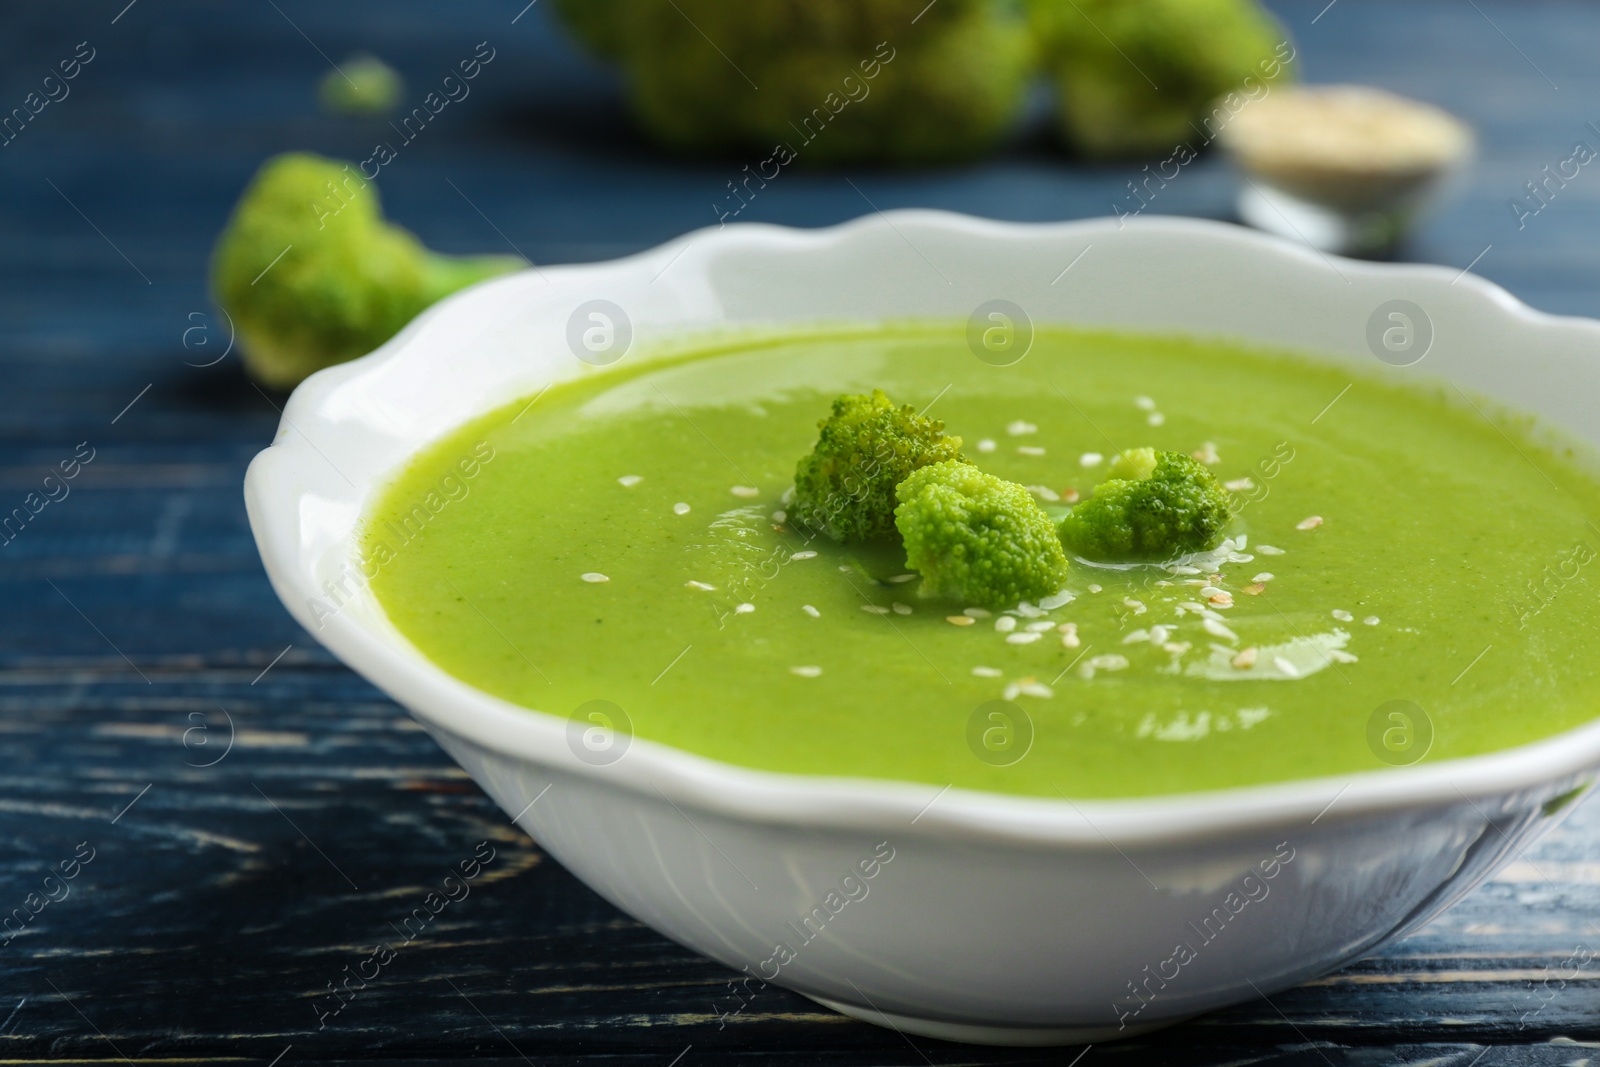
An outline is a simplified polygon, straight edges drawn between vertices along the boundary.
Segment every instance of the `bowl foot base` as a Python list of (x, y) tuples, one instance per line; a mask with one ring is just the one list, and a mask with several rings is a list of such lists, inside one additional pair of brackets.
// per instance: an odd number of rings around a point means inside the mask
[(1130, 1025), (1120, 1029), (1109, 1026), (1057, 1027), (995, 1026), (926, 1019), (878, 1011), (806, 993), (809, 999), (849, 1017), (907, 1034), (969, 1044), (1036, 1047), (1081, 1045), (1128, 1038), (1173, 1025), (1184, 1020), (1174, 1019)]

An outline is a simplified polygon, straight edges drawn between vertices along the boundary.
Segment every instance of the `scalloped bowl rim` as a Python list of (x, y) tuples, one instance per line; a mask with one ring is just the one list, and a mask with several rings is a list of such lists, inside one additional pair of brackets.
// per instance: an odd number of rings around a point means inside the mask
[[(1378, 770), (1195, 792), (1108, 799), (1036, 798), (907, 781), (781, 773), (729, 764), (635, 736), (621, 761), (601, 768), (579, 760), (567, 749), (567, 718), (517, 705), (476, 689), (432, 663), (384, 619), (364, 620), (342, 610), (316, 632), (302, 603), (319, 592), (284, 527), (268, 519), (274, 508), (293, 508), (295, 491), (279, 483), (297, 464), (323, 462), (307, 437), (283, 428), (318, 423), (322, 405), (350, 381), (394, 359), (430, 321), (447, 314), (463, 292), (432, 306), (382, 347), (364, 357), (317, 372), (293, 392), (276, 440), (251, 462), (245, 481), (246, 508), (269, 578), (290, 612), (331, 651), (428, 724), (495, 752), (600, 780), (637, 793), (657, 791), (668, 800), (735, 819), (783, 825), (895, 830), (926, 835), (1114, 848), (1121, 844), (1190, 840), (1325, 816), (1331, 823), (1370, 813), (1432, 807), (1541, 787), (1582, 773), (1600, 763), (1600, 719), (1531, 743), (1474, 756)], [(592, 279), (603, 272), (644, 271), (657, 276), (693, 246), (703, 251), (730, 242), (754, 242), (771, 251), (823, 249), (884, 226), (919, 225), (990, 239), (1024, 235), (1088, 236), (1123, 229), (1191, 235), (1241, 246), (1295, 268), (1336, 266), (1352, 276), (1442, 282), (1466, 290), (1524, 329), (1576, 328), (1591, 333), (1600, 352), (1600, 321), (1539, 312), (1480, 276), (1434, 265), (1373, 263), (1334, 257), (1232, 224), (1167, 216), (1013, 224), (931, 209), (887, 211), (816, 230), (743, 222), (696, 231), (630, 257), (599, 263), (537, 268), (552, 285)], [(504, 285), (524, 273), (475, 285), (468, 293)], [(407, 459), (428, 442), (416, 442), (407, 450)]]

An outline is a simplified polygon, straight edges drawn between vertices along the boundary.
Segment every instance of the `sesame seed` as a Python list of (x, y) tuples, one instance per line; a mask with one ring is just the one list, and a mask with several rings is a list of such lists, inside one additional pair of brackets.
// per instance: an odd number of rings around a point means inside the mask
[(1007, 701), (1015, 700), (1021, 694), (1021, 686), (1015, 682), (1006, 686), (1002, 693), (1003, 699)]
[(1332, 617), (1340, 621), (1353, 621), (1353, 615), (1347, 611), (1340, 609), (1335, 609), (1331, 612)]
[(1321, 516), (1313, 515), (1296, 524), (1296, 530), (1307, 531), (1313, 529), (1321, 525), (1324, 521)]
[(787, 519), (787, 513), (783, 510), (776, 510), (771, 515), (771, 520), (775, 523), (784, 523)]
[(815, 558), (818, 553), (812, 550), (805, 550), (793, 553), (789, 556), (791, 560), (805, 560)]
[(820, 676), (822, 669), (820, 666), (810, 665), (805, 666), (795, 666), (790, 668), (791, 673), (800, 677), (813, 678)]
[(1175, 656), (1181, 656), (1190, 650), (1193, 647), (1191, 642), (1167, 642), (1162, 645), (1163, 650)]
[(1146, 411), (1153, 411), (1156, 406), (1156, 402), (1151, 398), (1147, 396), (1138, 396), (1134, 398), (1134, 403), (1137, 408)]
[(1129, 666), (1130, 662), (1126, 657), (1118, 654), (1105, 654), (1089, 658), (1087, 665), (1097, 670), (1116, 671), (1125, 669)]
[(879, 605), (867, 604), (863, 604), (860, 609), (871, 614), (885, 615), (889, 614), (891, 609)]
[[(707, 591), (714, 590), (716, 587), (710, 584), (695, 580), (691, 580), (685, 583), (687, 587), (689, 587)], [(585, 576), (586, 580), (589, 576)]]
[(1193, 458), (1207, 465), (1215, 465), (1221, 461), (1214, 442), (1207, 441), (1202, 444), (1201, 448), (1191, 453)]
[(1151, 641), (1150, 631), (1145, 629), (1141, 629), (1132, 632), (1123, 638), (1121, 643), (1125, 645)]
[(1016, 609), (1016, 613), (1024, 617), (1030, 618), (1034, 618), (1044, 614), (1039, 608), (1027, 601), (1020, 601)]
[(1251, 477), (1244, 477), (1238, 479), (1227, 481), (1223, 483), (1224, 488), (1231, 492), (1241, 492), (1250, 490), (1255, 487), (1255, 483)]
[(1123, 600), (1124, 606), (1128, 607), (1134, 615), (1139, 615), (1143, 614), (1147, 611), (1147, 607), (1140, 601), (1132, 597), (1128, 597)]
[(912, 581), (917, 579), (918, 575), (914, 573), (905, 573), (888, 578), (888, 582), (898, 584)]
[(1192, 575), (1197, 575), (1203, 572), (1200, 568), (1188, 565), (1177, 565), (1171, 568), (1173, 574)]
[(1151, 643), (1160, 645), (1165, 643), (1170, 635), (1171, 628), (1164, 625), (1155, 625), (1150, 628), (1149, 634)]
[(1076, 504), (1080, 499), (1080, 495), (1077, 489), (1072, 487), (1068, 487), (1062, 491), (1060, 498), (1062, 502), (1070, 504)]
[(581, 579), (585, 582), (590, 583), (603, 583), (609, 581), (609, 577), (603, 573), (595, 572), (587, 572), (581, 575)]
[(1249, 669), (1255, 665), (1258, 655), (1258, 650), (1254, 647), (1249, 647), (1240, 651), (1231, 661), (1233, 667), (1240, 669)]
[(1377, 626), (1382, 620), (1376, 615), (1366, 617), (1363, 621), (1365, 625), (1372, 626)]
[(1147, 424), (1153, 427), (1158, 427), (1163, 425), (1165, 421), (1165, 417), (1163, 413), (1159, 412), (1151, 412), (1147, 417)]
[(1252, 582), (1263, 583), (1273, 580), (1276, 576), (1271, 572), (1260, 572), (1252, 578)]
[(1291, 678), (1298, 678), (1300, 674), (1299, 670), (1289, 660), (1282, 656), (1276, 656), (1273, 660), (1273, 665), (1278, 671)]
[(1022, 420), (1016, 420), (1007, 425), (1006, 432), (1010, 435), (1015, 436), (1031, 434), (1037, 432), (1038, 426)]
[(977, 442), (976, 448), (981, 453), (990, 453), (996, 450), (997, 446), (996, 442), (991, 439), (982, 439)]
[(1225, 591), (1219, 591), (1208, 598), (1209, 602), (1215, 606), (1224, 607), (1232, 607), (1234, 602), (1232, 595)]
[(896, 614), (903, 615), (909, 615), (913, 613), (913, 607), (899, 602), (892, 603), (892, 609)]
[(1262, 555), (1275, 556), (1284, 555), (1286, 550), (1273, 546), (1263, 544), (1256, 547), (1256, 552)]
[(1102, 586), (1096, 583), (1092, 583), (1087, 586), (1088, 591), (1093, 594), (1097, 594), (1102, 591)]
[(756, 611), (754, 603), (745, 602), (738, 605), (735, 610), (735, 614), (747, 614)]
[(995, 668), (983, 666), (975, 666), (970, 670), (974, 676), (990, 678), (1001, 677), (1003, 672)]
[(820, 611), (812, 605), (808, 604), (802, 605), (802, 609), (809, 617), (816, 618), (820, 617)]
[(1040, 599), (1039, 607), (1047, 611), (1053, 610), (1069, 603), (1076, 597), (1071, 593), (1063, 590)]
[(1046, 454), (1046, 449), (1036, 446), (1018, 446), (1016, 450), (1018, 454), (1029, 456), (1042, 456)]
[(1359, 657), (1339, 649), (1334, 649), (1329, 651), (1328, 656), (1335, 662), (1349, 664), (1359, 662)]
[(1073, 649), (1081, 647), (1081, 640), (1075, 632), (1063, 632), (1061, 636), (1061, 642), (1064, 648)]
[(1085, 468), (1091, 468), (1099, 465), (1103, 462), (1104, 457), (1101, 453), (1095, 452), (1085, 452), (1080, 457), (1080, 464)]
[(734, 486), (729, 490), (733, 495), (744, 498), (752, 498), (758, 496), (760, 492), (759, 488), (748, 486)]
[(1263, 583), (1257, 582), (1243, 587), (1242, 591), (1248, 595), (1257, 596), (1264, 592), (1266, 587)]
[(1027, 624), (1024, 628), (1026, 632), (1043, 633), (1055, 629), (1056, 623), (1049, 621), (1037, 621)]
[(978, 607), (970, 607), (963, 609), (963, 614), (974, 619), (979, 619), (991, 617), (991, 612), (986, 609)]
[(1014, 632), (1007, 635), (1005, 639), (1008, 643), (1018, 645), (1029, 644), (1039, 640), (1042, 635), (1038, 633), (1022, 632)]
[(1215, 619), (1205, 618), (1202, 622), (1202, 626), (1209, 634), (1237, 643), (1240, 638), (1224, 623)]
[(951, 615), (946, 617), (946, 621), (955, 626), (969, 626), (975, 624), (976, 620), (966, 615)]
[(622, 476), (617, 479), (618, 483), (625, 487), (630, 488), (638, 484), (643, 480), (641, 476), (631, 474)]
[(1209, 584), (1202, 587), (1199, 591), (1199, 595), (1210, 598), (1222, 592), (1222, 590)]
[(1048, 686), (1031, 678), (1022, 680), (1017, 686), (1019, 695), (1025, 695), (1043, 699), (1053, 698), (1053, 690)]
[(673, 509), (674, 513), (681, 516), (689, 513), (691, 509), (689, 504), (684, 502), (679, 502), (673, 505)]
[(1007, 615), (1003, 615), (995, 619), (995, 630), (1002, 633), (1009, 633), (1016, 629), (1017, 625), (1017, 621), (1015, 617)]
[(1060, 500), (1060, 495), (1047, 486), (1039, 485), (1030, 485), (1026, 487), (1028, 491), (1038, 496), (1042, 499), (1049, 502), (1056, 502)]

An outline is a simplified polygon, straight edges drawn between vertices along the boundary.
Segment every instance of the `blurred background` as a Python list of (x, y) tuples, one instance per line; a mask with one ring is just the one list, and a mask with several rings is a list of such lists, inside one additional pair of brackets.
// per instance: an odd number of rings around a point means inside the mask
[[(389, 2), (113, 0), (0, 7), (0, 514), (21, 515), (0, 538), (0, 858), (0, 913), (29, 899), (42, 872), (91, 846), (83, 877), (0, 946), (0, 1056), (302, 1059), (495, 1057), (552, 1063), (602, 1054), (621, 1062), (1056, 1062), (1061, 1055), (936, 1047), (842, 1020), (775, 988), (727, 1029), (712, 1010), (730, 975), (620, 915), (543, 858), (393, 705), (337, 664), (288, 618), (266, 586), (239, 494), (245, 463), (271, 439), (296, 368), (273, 363), (332, 279), (404, 297), (382, 314), (325, 312), (328, 353), (365, 351), (451, 282), (384, 275), (423, 253), (407, 243), (339, 258), (349, 226), (377, 219), (363, 182), (286, 221), (253, 176), (275, 154), (310, 151), (376, 176), (384, 214), (436, 252), (557, 263), (612, 259), (723, 221), (821, 227), (880, 210), (923, 206), (1021, 222), (1163, 213), (1252, 222), (1326, 247), (1475, 271), (1550, 313), (1600, 314), (1600, 181), (1589, 162), (1600, 148), (1600, 7), (1567, 0), (1321, 0), (1256, 8), (1213, 0), (1062, 0), (1023, 7), (956, 0), (855, 0), (865, 13), (830, 21), (831, 4), (634, 0)], [(1311, 988), (1091, 1055), (1142, 1063), (1286, 1063), (1471, 1062), (1493, 1044), (1504, 1063), (1570, 1063), (1569, 1037), (1600, 1037), (1587, 973), (1548, 996), (1531, 990), (1584, 934), (1561, 916), (1593, 906), (1598, 881), (1584, 851), (1591, 804), (1538, 847), (1550, 884), (1515, 866), (1416, 938)], [(499, 849), (493, 877), (329, 1023), (327, 989), (384, 932), (373, 911), (400, 913), (481, 840)], [(1296, 95), (1292, 82), (1384, 89), (1398, 97)], [(260, 196), (238, 222), (212, 281), (212, 253), (247, 187)], [(82, 467), (58, 496), (41, 479), (73, 456)], [(272, 254), (297, 240), (312, 258), (304, 271)], [(821, 45), (796, 37), (795, 21), (820, 26)], [(1242, 93), (1219, 120), (1214, 94)]]

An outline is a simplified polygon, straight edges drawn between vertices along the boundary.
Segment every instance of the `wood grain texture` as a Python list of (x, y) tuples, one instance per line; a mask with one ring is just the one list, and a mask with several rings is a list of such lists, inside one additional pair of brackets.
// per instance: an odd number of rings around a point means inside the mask
[[(417, 95), (484, 39), (498, 51), (471, 96), (405, 149), (380, 179), (390, 213), (444, 251), (520, 251), (539, 263), (627, 254), (706, 223), (742, 160), (686, 161), (657, 155), (628, 127), (614, 78), (570, 49), (539, 6), (514, 2), (209, 5), (193, 0), (98, 1), (0, 10), (0, 104), (14, 106), (82, 39), (98, 50), (66, 99), (44, 110), (0, 156), (0, 514), (12, 508), (83, 441), (95, 451), (67, 498), (46, 507), (0, 553), (0, 916), (42, 898), (46, 874), (90, 848), (94, 857), (0, 951), (0, 1059), (94, 1062), (450, 1062), (670, 1064), (1070, 1064), (1078, 1052), (983, 1049), (940, 1044), (854, 1023), (771, 987), (725, 1028), (712, 1013), (728, 972), (620, 914), (546, 859), (388, 699), (330, 659), (282, 610), (266, 584), (245, 523), (240, 488), (245, 463), (274, 433), (278, 412), (225, 358), (226, 330), (205, 298), (205, 255), (239, 188), (266, 153), (300, 147), (361, 159), (386, 132), (382, 122), (328, 120), (313, 110), (313, 84), (334, 60), (365, 47), (398, 64)], [(1583, 804), (1555, 834), (1428, 928), (1377, 957), (1289, 992), (1135, 1041), (1092, 1048), (1083, 1064), (1586, 1064), (1597, 1055), (1600, 964), (1565, 965), (1577, 950), (1600, 951), (1600, 806)], [(1476, 269), (1547, 311), (1600, 314), (1600, 176), (1584, 172), (1520, 230), (1506, 200), (1594, 131), (1600, 9), (1568, 3), (1320, 1), (1280, 8), (1313, 79), (1370, 81), (1445, 104), (1478, 126), (1482, 153), (1457, 198), (1415, 238), (1405, 257)], [(742, 218), (818, 226), (893, 206), (934, 206), (1017, 220), (1107, 215), (1138, 167), (1075, 167), (1032, 134), (995, 161), (965, 170), (853, 174), (787, 173)], [(1233, 179), (1210, 157), (1170, 184), (1153, 210), (1229, 218)], [(398, 929), (445, 876), (484, 847), (495, 852), (466, 895), (406, 940)], [(383, 940), (396, 955), (334, 1016), (329, 989)]]

